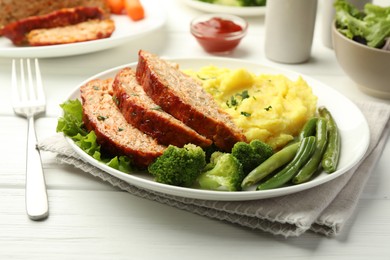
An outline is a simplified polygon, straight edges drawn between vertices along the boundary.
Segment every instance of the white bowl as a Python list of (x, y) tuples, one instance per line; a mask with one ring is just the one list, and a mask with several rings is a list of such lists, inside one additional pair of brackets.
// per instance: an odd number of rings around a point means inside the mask
[(338, 31), (336, 27), (336, 23), (334, 23), (332, 29), (333, 45), (338, 62), (347, 75), (356, 83), (360, 90), (369, 95), (384, 99), (390, 99), (390, 51), (369, 47), (363, 44), (354, 41), (348, 38)]

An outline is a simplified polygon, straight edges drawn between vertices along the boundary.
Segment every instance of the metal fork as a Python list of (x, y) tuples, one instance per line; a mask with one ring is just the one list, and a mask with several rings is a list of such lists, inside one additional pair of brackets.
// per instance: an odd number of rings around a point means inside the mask
[(38, 59), (33, 60), (35, 65), (31, 65), (30, 59), (24, 60), (20, 58), (20, 65), (19, 72), (20, 76), (18, 81), (18, 75), (16, 61), (12, 60), (12, 100), (14, 112), (18, 115), (28, 118), (28, 126), (26, 162), (26, 171), (25, 198), (27, 215), (33, 220), (40, 220), (48, 217), (48, 201), (46, 187), (41, 160), (40, 153), (36, 145), (37, 140), (34, 123), (34, 116), (44, 112), (46, 105)]

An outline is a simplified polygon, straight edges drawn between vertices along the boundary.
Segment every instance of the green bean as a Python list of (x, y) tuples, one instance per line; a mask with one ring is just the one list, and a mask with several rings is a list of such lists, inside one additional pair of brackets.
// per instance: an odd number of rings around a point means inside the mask
[(292, 144), (285, 147), (279, 151), (274, 154), (250, 172), (244, 179), (241, 185), (243, 189), (247, 188), (255, 184), (264, 178), (277, 169), (288, 163), (293, 159), (297, 152), (300, 142), (297, 142)]
[(307, 162), (312, 155), (316, 147), (316, 140), (315, 136), (310, 136), (302, 139), (297, 152), (293, 160), (284, 168), (271, 177), (271, 178), (257, 186), (257, 190), (262, 190), (278, 188), (282, 186), (291, 180), (305, 163)]
[(313, 136), (315, 135), (316, 128), (316, 124), (318, 120), (318, 117), (312, 117), (306, 122), (301, 131), (299, 135), (299, 140), (302, 140), (304, 137)]
[(324, 117), (327, 121), (328, 129), (328, 144), (322, 159), (321, 163), (323, 168), (325, 172), (330, 173), (334, 172), (337, 168), (338, 163), (340, 155), (341, 145), (341, 137), (339, 133), (337, 125), (330, 112), (324, 107), (321, 107), (318, 109), (320, 116)]
[(308, 181), (319, 168), (324, 153), (327, 146), (327, 123), (326, 119), (321, 117), (317, 120), (316, 127), (316, 137), (317, 143), (316, 149), (312, 156), (309, 160), (301, 169), (293, 179), (292, 182), (295, 184), (299, 184)]

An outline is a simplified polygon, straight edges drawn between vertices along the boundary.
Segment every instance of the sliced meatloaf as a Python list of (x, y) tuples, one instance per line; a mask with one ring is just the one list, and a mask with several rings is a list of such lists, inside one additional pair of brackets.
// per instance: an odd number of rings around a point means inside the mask
[(38, 16), (43, 15), (65, 8), (71, 8), (80, 6), (97, 7), (101, 8), (105, 13), (108, 18), (109, 13), (109, 9), (106, 0), (1, 0), (0, 3), (0, 32), (1, 28), (8, 24), (16, 21), (22, 19), (32, 16)]
[(93, 80), (84, 85), (80, 89), (83, 108), (83, 120), (88, 130), (94, 130), (96, 134), (98, 142), (105, 151), (117, 155), (125, 155), (131, 158), (134, 164), (142, 168), (146, 167), (154, 160), (163, 153), (166, 147), (157, 143), (155, 139), (143, 133), (136, 128), (129, 124), (127, 122), (113, 100), (112, 96), (109, 94), (112, 89), (111, 85), (113, 80), (109, 79), (106, 80)]
[(67, 8), (52, 12), (48, 14), (40, 16), (33, 16), (22, 19), (9, 24), (5, 26), (2, 30), (3, 35), (8, 38), (16, 45), (22, 45), (26, 43), (26, 34), (35, 29), (46, 29), (65, 26), (72, 25), (87, 21), (93, 19), (104, 19), (104, 12), (101, 8), (95, 7), (77, 7), (73, 8)]
[(159, 143), (166, 145), (172, 144), (176, 146), (181, 147), (186, 144), (191, 143), (203, 147), (211, 146), (212, 141), (199, 134), (195, 131), (183, 123), (161, 109), (145, 92), (142, 86), (139, 85), (136, 78), (135, 71), (130, 68), (125, 68), (117, 73), (113, 85), (113, 95), (120, 110), (128, 122), (142, 131), (158, 140)]
[(109, 19), (100, 20), (91, 20), (73, 25), (66, 26), (47, 29), (36, 29), (29, 32), (26, 37), (29, 45), (34, 46), (40, 46), (53, 45), (73, 43), (79, 42), (90, 41), (100, 39), (107, 38), (111, 36), (115, 29), (115, 24), (113, 20)]
[(214, 141), (215, 145), (221, 149), (226, 151), (230, 151), (234, 144), (239, 141), (245, 141), (246, 139), (241, 129), (236, 126), (229, 115), (220, 109), (218, 105), (213, 99), (202, 87), (199, 82), (182, 72), (176, 67), (157, 56), (140, 49), (138, 63), (136, 73), (137, 79), (143, 87), (145, 91), (153, 100), (157, 104), (165, 111), (169, 113), (199, 133)]

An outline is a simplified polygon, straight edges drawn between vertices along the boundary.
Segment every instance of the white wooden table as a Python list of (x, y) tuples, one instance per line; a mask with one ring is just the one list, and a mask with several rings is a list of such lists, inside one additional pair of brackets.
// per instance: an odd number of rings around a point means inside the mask
[[(0, 259), (218, 259), (254, 259), (258, 258), (321, 259), (390, 259), (390, 174), (390, 140), (388, 143), (372, 177), (365, 188), (354, 215), (338, 237), (327, 238), (311, 233), (307, 233), (299, 237), (287, 239), (213, 220), (143, 199), (118, 190), (72, 167), (56, 163), (53, 154), (42, 152), (50, 206), (50, 217), (42, 222), (33, 222), (25, 215), (24, 191), (25, 149), (27, 124), (25, 120), (14, 115), (11, 107), (10, 92), (11, 58), (0, 58), (0, 151)], [(190, 34), (188, 26), (191, 18), (201, 13), (186, 6), (179, 0), (164, 0), (165, 12), (169, 13), (166, 28), (143, 38), (116, 48), (96, 53), (71, 57), (44, 59), (40, 61), (48, 100), (47, 113), (36, 121), (39, 139), (53, 135), (60, 110), (59, 105), (80, 82), (97, 73), (115, 66), (136, 61), (137, 51), (142, 48), (166, 57), (182, 57), (209, 56), (198, 45)], [(333, 51), (323, 46), (320, 37), (320, 16), (319, 12), (311, 60), (307, 63), (296, 65), (276, 64), (266, 59), (264, 53), (264, 17), (247, 18), (250, 24), (249, 33), (235, 52), (229, 56), (294, 70), (322, 81), (353, 100), (369, 100), (390, 104), (388, 100), (375, 99), (360, 92), (337, 64)]]

